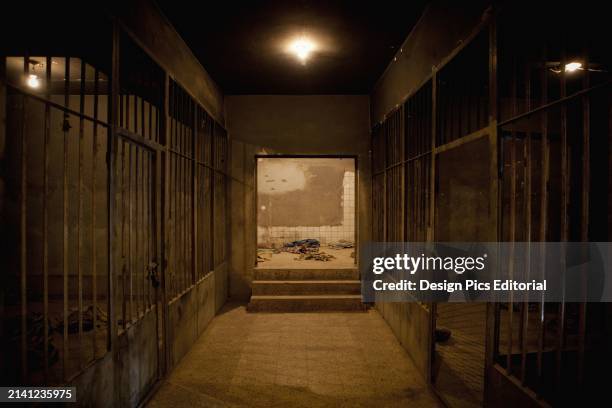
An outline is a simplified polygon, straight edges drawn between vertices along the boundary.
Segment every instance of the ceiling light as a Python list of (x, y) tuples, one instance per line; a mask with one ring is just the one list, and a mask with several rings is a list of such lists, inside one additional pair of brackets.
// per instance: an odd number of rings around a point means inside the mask
[(40, 85), (40, 81), (37, 75), (33, 74), (30, 74), (27, 79), (27, 85), (32, 88), (38, 88)]
[(315, 48), (313, 42), (306, 38), (302, 37), (293, 41), (290, 46), (290, 51), (304, 64), (312, 52)]
[(565, 66), (565, 72), (574, 72), (577, 70), (582, 69), (582, 63), (573, 61), (574, 62), (567, 63)]

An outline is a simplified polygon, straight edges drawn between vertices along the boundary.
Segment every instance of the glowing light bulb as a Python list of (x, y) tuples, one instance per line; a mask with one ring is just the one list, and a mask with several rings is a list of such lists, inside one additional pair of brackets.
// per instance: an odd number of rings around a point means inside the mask
[(303, 64), (307, 60), (311, 53), (315, 49), (314, 45), (311, 41), (303, 37), (296, 40), (291, 44), (290, 49)]
[(582, 69), (582, 63), (578, 62), (570, 62), (565, 65), (565, 72), (573, 72), (577, 70)]
[(40, 85), (40, 81), (37, 75), (33, 74), (30, 74), (27, 79), (27, 85), (32, 88), (38, 88)]

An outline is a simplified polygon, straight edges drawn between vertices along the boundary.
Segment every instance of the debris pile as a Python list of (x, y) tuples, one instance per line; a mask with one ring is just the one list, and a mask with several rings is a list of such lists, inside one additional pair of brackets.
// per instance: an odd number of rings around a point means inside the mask
[[(93, 305), (90, 305), (81, 312), (82, 324), (82, 331), (89, 331), (93, 329), (94, 315), (94, 309)], [(69, 308), (67, 319), (68, 329), (68, 333), (79, 333), (79, 313), (78, 308)], [(108, 318), (106, 313), (100, 306), (96, 306), (96, 315), (97, 327), (105, 326)], [(64, 326), (64, 321), (63, 317), (58, 317), (53, 324), (53, 328), (62, 334)]]
[(329, 243), (328, 246), (333, 249), (341, 249), (354, 248), (355, 245), (353, 241), (343, 240), (345, 239), (340, 239), (340, 240), (333, 242)]
[(320, 242), (315, 239), (304, 239), (290, 242), (284, 244), (281, 250), (287, 252), (298, 254), (302, 254), (318, 252), (320, 247)]
[(307, 253), (301, 253), (298, 258), (294, 258), (297, 260), (308, 260), (325, 261), (329, 261), (336, 258), (332, 255), (324, 252), (318, 252), (317, 248), (317, 252)]
[(271, 259), (271, 255), (280, 253), (280, 250), (273, 248), (258, 248), (257, 251), (257, 262), (263, 262), (268, 261)]

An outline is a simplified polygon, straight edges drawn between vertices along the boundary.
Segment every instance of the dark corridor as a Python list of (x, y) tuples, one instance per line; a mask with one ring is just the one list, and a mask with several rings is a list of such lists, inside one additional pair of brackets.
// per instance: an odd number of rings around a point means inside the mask
[[(0, 29), (0, 332), (2, 336), (0, 401), (34, 404), (61, 402), (83, 406), (403, 406), (407, 405), (465, 407), (586, 405), (609, 400), (605, 373), (612, 362), (612, 303), (584, 298), (511, 297), (480, 301), (452, 294), (425, 300), (417, 296), (391, 301), (381, 294), (366, 298), (366, 272), (372, 265), (370, 247), (377, 244), (470, 242), (517, 246), (545, 243), (596, 243), (607, 247), (612, 239), (612, 58), (608, 41), (609, 14), (596, 4), (550, 5), (500, 1), (334, 2), (315, 0), (206, 3), (198, 14), (188, 2), (132, 0), (103, 3), (64, 2), (2, 5), (5, 22)], [(498, 266), (512, 276), (547, 268), (564, 277), (573, 266), (566, 252), (537, 264), (518, 256)], [(612, 270), (595, 284), (606, 294)], [(610, 254), (603, 253), (602, 264), (610, 267)], [(594, 280), (577, 282), (583, 292)]]

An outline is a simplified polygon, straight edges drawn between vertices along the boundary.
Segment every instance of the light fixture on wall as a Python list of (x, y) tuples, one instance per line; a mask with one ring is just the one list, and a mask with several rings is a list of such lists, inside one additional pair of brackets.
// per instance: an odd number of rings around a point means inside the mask
[(573, 73), (580, 70), (584, 70), (583, 65), (581, 62), (575, 61), (571, 61), (563, 65), (557, 63), (557, 65), (550, 68), (551, 71), (557, 74), (559, 74), (563, 72), (568, 73)]
[(29, 74), (26, 82), (29, 87), (35, 89), (39, 88), (40, 84), (40, 80), (36, 74)]
[(581, 70), (582, 68), (582, 63), (576, 61), (572, 61), (572, 62), (567, 63), (564, 68), (565, 72), (569, 73), (573, 72), (577, 70)]

